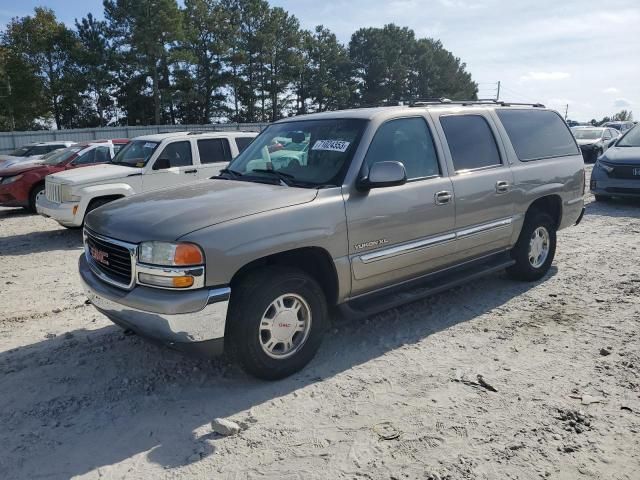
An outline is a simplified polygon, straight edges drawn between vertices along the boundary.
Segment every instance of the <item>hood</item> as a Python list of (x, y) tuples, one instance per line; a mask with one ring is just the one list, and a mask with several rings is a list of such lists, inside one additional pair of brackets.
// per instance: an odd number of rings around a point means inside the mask
[(599, 142), (602, 139), (596, 138), (598, 139), (577, 139), (576, 141), (579, 146), (587, 145), (591, 145)]
[(21, 157), (3, 154), (4, 155), (0, 155), (0, 162), (10, 160), (21, 159), (25, 159), (29, 157)]
[(21, 165), (28, 164), (26, 165), (35, 164), (40, 164), (44, 161), (41, 159), (35, 159), (31, 157), (12, 157), (5, 160), (0, 159), (0, 168), (7, 168), (16, 165)]
[(106, 164), (91, 166), (65, 171), (51, 176), (50, 179), (55, 182), (75, 185), (96, 183), (121, 178), (125, 178), (134, 174), (138, 174), (142, 172), (142, 168), (135, 168), (118, 165)]
[(173, 241), (196, 230), (242, 217), (309, 202), (317, 197), (317, 190), (266, 184), (218, 179), (219, 180), (206, 180), (185, 186), (155, 191), (118, 200), (91, 212), (85, 220), (85, 225), (90, 229), (103, 235), (124, 241), (135, 243), (148, 240)]
[(640, 165), (640, 147), (619, 147), (615, 146), (606, 150), (602, 157), (599, 157), (604, 161), (610, 163), (616, 163), (628, 165)]
[[(7, 177), (16, 175), (31, 171), (38, 169), (45, 169), (49, 170), (51, 167), (37, 163), (33, 163), (29, 162), (25, 164), (24, 162), (22, 163), (13, 165), (7, 168), (3, 168), (0, 164), (0, 177)], [(50, 169), (53, 171), (56, 169)]]

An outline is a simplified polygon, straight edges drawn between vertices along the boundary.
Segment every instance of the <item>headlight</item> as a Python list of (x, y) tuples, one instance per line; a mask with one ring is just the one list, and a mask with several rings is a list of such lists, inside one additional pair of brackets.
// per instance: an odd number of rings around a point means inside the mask
[(144, 242), (139, 245), (138, 250), (138, 261), (145, 264), (165, 266), (192, 266), (204, 264), (204, 255), (201, 249), (197, 245), (189, 243), (179, 243), (157, 242), (153, 241), (151, 242)]
[(608, 173), (609, 173), (613, 172), (614, 168), (613, 167), (603, 163), (604, 162), (598, 161), (597, 163), (597, 167), (598, 166)]
[(21, 174), (19, 175), (12, 176), (6, 177), (4, 177), (1, 182), (3, 184), (10, 184), (21, 179), (24, 176)]
[(68, 202), (75, 202), (80, 201), (80, 197), (72, 194), (72, 187), (73, 186), (64, 184), (62, 185), (61, 186), (61, 200), (63, 203)]

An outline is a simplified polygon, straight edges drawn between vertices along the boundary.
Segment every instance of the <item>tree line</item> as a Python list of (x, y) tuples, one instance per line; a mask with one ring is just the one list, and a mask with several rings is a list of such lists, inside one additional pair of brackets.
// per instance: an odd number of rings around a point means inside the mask
[(54, 126), (59, 129), (119, 125), (174, 124), (225, 122), (265, 122), (296, 114), (439, 97), (474, 99), (477, 94), (477, 86), (462, 61), (444, 48), (441, 42), (430, 38), (418, 38), (411, 29), (390, 24), (380, 28), (361, 28), (354, 33), (346, 46), (330, 30), (321, 25), (310, 31), (302, 29), (297, 18), (280, 7), (271, 7), (266, 0), (185, 0), (182, 8), (173, 0), (104, 0), (104, 21), (89, 13), (69, 29), (49, 8), (37, 7), (32, 15), (12, 19), (0, 36), (0, 130), (26, 130)]
[(589, 123), (594, 126), (601, 126), (608, 122), (617, 121), (633, 121), (633, 115), (632, 111), (625, 110), (621, 110), (621, 111), (611, 116), (605, 116), (599, 121), (594, 118)]

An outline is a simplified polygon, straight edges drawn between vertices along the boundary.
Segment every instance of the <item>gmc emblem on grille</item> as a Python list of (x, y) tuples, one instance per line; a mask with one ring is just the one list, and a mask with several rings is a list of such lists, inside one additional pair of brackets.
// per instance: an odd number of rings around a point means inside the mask
[(91, 257), (96, 261), (105, 265), (109, 265), (108, 258), (108, 253), (103, 251), (99, 250), (92, 246), (89, 246), (89, 249)]

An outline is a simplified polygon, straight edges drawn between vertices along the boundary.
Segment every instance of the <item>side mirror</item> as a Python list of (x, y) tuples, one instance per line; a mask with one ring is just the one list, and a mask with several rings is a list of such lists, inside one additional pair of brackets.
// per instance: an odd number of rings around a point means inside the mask
[(358, 183), (358, 189), (363, 190), (368, 190), (374, 188), (379, 188), (403, 185), (407, 180), (405, 167), (401, 162), (395, 161), (385, 161), (374, 163), (370, 168), (368, 176), (361, 178)]
[(166, 169), (170, 168), (170, 162), (168, 158), (164, 157), (160, 157), (156, 159), (152, 169), (155, 170), (159, 170)]

